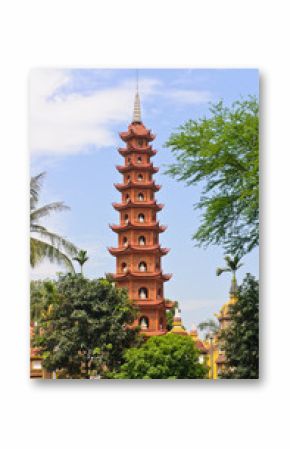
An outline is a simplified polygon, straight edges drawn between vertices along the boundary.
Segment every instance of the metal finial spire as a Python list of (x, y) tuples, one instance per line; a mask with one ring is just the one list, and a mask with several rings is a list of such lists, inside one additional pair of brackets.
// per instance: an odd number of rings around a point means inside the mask
[(133, 118), (132, 123), (137, 122), (137, 123), (141, 123), (142, 122), (141, 117), (141, 108), (140, 103), (139, 88), (139, 84), (138, 69), (136, 72), (136, 92), (135, 96), (134, 107)]

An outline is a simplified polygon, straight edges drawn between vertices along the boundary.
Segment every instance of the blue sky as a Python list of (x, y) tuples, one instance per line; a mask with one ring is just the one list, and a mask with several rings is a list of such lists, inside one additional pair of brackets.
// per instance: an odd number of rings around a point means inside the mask
[[(114, 166), (123, 162), (116, 149), (122, 145), (117, 132), (126, 130), (132, 116), (137, 71), (124, 69), (109, 70), (91, 69), (39, 69), (31, 71), (30, 82), (30, 129), (31, 173), (48, 172), (43, 187), (41, 201), (46, 202), (62, 200), (71, 207), (70, 211), (50, 217), (45, 223), (50, 228), (63, 234), (81, 248), (87, 249), (90, 259), (85, 268), (85, 273), (90, 277), (97, 277), (115, 270), (115, 259), (106, 251), (107, 246), (116, 246), (116, 236), (107, 225), (118, 222), (118, 214), (110, 205), (121, 196), (112, 185), (121, 179)], [(162, 246), (171, 248), (170, 253), (163, 258), (163, 271), (173, 273), (173, 277), (165, 286), (165, 297), (179, 301), (184, 324), (189, 328), (217, 312), (228, 296), (230, 276), (215, 277), (216, 266), (223, 266), (223, 252), (221, 248), (213, 247), (202, 249), (196, 247), (190, 237), (199, 225), (200, 212), (193, 209), (193, 204), (199, 199), (200, 187), (187, 187), (164, 175), (165, 166), (174, 160), (169, 150), (163, 147), (171, 132), (190, 118), (196, 118), (209, 114), (209, 103), (223, 99), (226, 105), (250, 93), (258, 96), (259, 82), (258, 71), (253, 69), (230, 70), (210, 69), (140, 69), (139, 74), (139, 89), (141, 100), (143, 123), (157, 135), (154, 146), (158, 151), (152, 162), (161, 169), (155, 178), (163, 187), (157, 195), (158, 201), (165, 204), (165, 208), (159, 214), (160, 223), (168, 225), (167, 231), (160, 236)], [(247, 271), (258, 276), (258, 250), (254, 251), (243, 259), (244, 265), (237, 275), (239, 281)], [(45, 262), (31, 272), (34, 279), (54, 276), (61, 268)]]

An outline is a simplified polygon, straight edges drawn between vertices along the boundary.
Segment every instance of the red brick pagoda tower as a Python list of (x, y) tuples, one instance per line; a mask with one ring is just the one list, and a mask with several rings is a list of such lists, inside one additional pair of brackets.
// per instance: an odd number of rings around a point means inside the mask
[(161, 248), (159, 242), (159, 234), (165, 231), (166, 226), (161, 226), (157, 220), (157, 213), (163, 208), (163, 204), (156, 204), (155, 193), (162, 187), (154, 183), (153, 176), (158, 170), (149, 159), (157, 153), (150, 144), (156, 137), (143, 124), (141, 119), (140, 100), (138, 90), (135, 99), (133, 119), (127, 131), (120, 133), (120, 137), (126, 144), (126, 148), (120, 148), (119, 152), (124, 158), (124, 165), (115, 167), (123, 176), (123, 182), (114, 186), (121, 194), (121, 203), (113, 203), (113, 207), (120, 213), (120, 225), (110, 225), (111, 229), (118, 234), (118, 248), (109, 248), (110, 253), (116, 257), (116, 274), (113, 275), (118, 287), (127, 289), (129, 297), (139, 309), (139, 314), (134, 325), (140, 325), (143, 333), (149, 336), (154, 335), (161, 335), (166, 333), (166, 307), (170, 308), (171, 304), (166, 304), (164, 297), (163, 283), (172, 277), (168, 274), (163, 274), (161, 267), (161, 257), (167, 254), (169, 249)]

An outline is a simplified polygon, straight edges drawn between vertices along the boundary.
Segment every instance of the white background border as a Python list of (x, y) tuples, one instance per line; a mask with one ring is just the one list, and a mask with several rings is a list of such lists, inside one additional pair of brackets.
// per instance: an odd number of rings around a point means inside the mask
[[(288, 441), (289, 411), (289, 357), (288, 353), (289, 293), (289, 198), (287, 193), (289, 180), (289, 15), (286, 1), (266, 2), (213, 0), (201, 1), (102, 1), (77, 0), (23, 1), (9, 0), (0, 6), (1, 78), (0, 106), (1, 110), (0, 132), (1, 140), (1, 272), (1, 407), (3, 412), (0, 439), (2, 448), (25, 448), (31, 446), (46, 448), (114, 447), (121, 448), (191, 447), (210, 448), (249, 448), (267, 446), (286, 447)], [(223, 382), (216, 383), (192, 381), (174, 382), (55, 382), (34, 382), (28, 380), (28, 278), (28, 200), (27, 87), (29, 69), (40, 66), (65, 67), (194, 67), (203, 68), (256, 67), (260, 69), (261, 87), (262, 241), (261, 264), (262, 268), (261, 331), (261, 381)]]

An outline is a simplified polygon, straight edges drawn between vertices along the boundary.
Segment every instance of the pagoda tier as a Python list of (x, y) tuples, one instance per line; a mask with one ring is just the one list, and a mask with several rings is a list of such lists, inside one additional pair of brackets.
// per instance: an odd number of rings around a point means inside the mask
[(150, 160), (157, 152), (149, 143), (156, 137), (144, 126), (141, 120), (140, 101), (138, 93), (136, 93), (133, 120), (127, 131), (119, 133), (121, 138), (126, 143), (126, 147), (118, 150), (124, 161), (123, 165), (116, 165), (117, 170), (123, 175), (123, 182), (114, 184), (116, 189), (121, 193), (121, 201), (113, 203), (113, 207), (119, 212), (120, 224), (110, 225), (111, 229), (118, 235), (118, 246), (107, 249), (116, 259), (116, 271), (113, 275), (117, 287), (127, 289), (129, 298), (139, 310), (138, 316), (134, 322), (134, 326), (140, 326), (141, 330), (146, 336), (157, 335), (162, 335), (166, 333), (166, 309), (172, 308), (172, 303), (165, 300), (163, 284), (171, 278), (171, 274), (164, 274), (161, 265), (161, 259), (169, 252), (169, 248), (161, 248), (158, 235), (166, 230), (166, 226), (161, 226), (157, 220), (157, 213), (163, 208), (163, 204), (158, 204), (155, 198), (155, 194), (162, 187), (154, 182), (153, 175), (158, 172), (158, 168), (154, 166)]
[(161, 189), (161, 185), (156, 185), (154, 181), (146, 182), (134, 182), (131, 181), (127, 183), (118, 183), (114, 184), (115, 188), (119, 191), (123, 191), (132, 188), (145, 189), (149, 189), (154, 192), (156, 192), (160, 190)]
[(150, 132), (152, 131), (148, 129), (141, 123), (133, 123), (128, 127), (128, 131), (122, 132), (119, 133), (121, 139), (125, 142), (132, 141), (132, 138), (144, 138), (144, 142), (143, 143), (152, 141), (154, 140), (156, 136)]
[[(121, 155), (125, 157), (131, 155), (132, 153), (136, 153), (140, 154), (140, 148), (129, 147), (127, 148), (119, 148), (118, 150)], [(142, 154), (149, 155), (147, 156), (152, 157), (156, 155), (157, 154), (157, 150), (151, 148), (153, 147), (149, 146), (146, 148), (142, 149)]]
[(158, 232), (156, 233), (161, 233), (165, 231), (168, 227), (164, 225), (161, 225), (157, 222), (149, 224), (141, 223), (134, 223), (134, 224), (129, 221), (127, 224), (115, 225), (111, 224), (109, 225), (112, 230), (117, 233), (125, 231), (132, 229), (137, 231), (138, 230), (152, 230)]
[(111, 203), (114, 208), (114, 209), (119, 211), (121, 210), (125, 210), (129, 208), (141, 208), (139, 207), (145, 208), (149, 208), (152, 210), (158, 211), (162, 210), (164, 206), (163, 204), (159, 204), (158, 205), (156, 201), (140, 202), (132, 202), (130, 199), (129, 201), (121, 203)]
[(165, 274), (160, 271), (158, 272), (141, 272), (139, 271), (133, 272), (129, 270), (125, 273), (121, 273), (113, 274), (113, 278), (116, 280), (129, 280), (139, 278), (137, 279), (144, 280), (157, 280), (155, 279), (161, 280), (164, 282), (171, 280), (172, 274)]
[(159, 169), (158, 167), (154, 167), (152, 163), (151, 164), (147, 164), (135, 163), (130, 162), (129, 165), (122, 166), (118, 165), (116, 166), (117, 170), (121, 173), (125, 173), (129, 172), (133, 170), (144, 171), (151, 173), (156, 173), (160, 170)]
[(127, 254), (138, 253), (143, 254), (148, 252), (151, 254), (158, 254), (161, 256), (167, 255), (170, 250), (169, 248), (163, 248), (158, 244), (149, 246), (133, 245), (128, 244), (128, 245), (121, 247), (113, 248), (115, 247), (109, 247), (108, 250), (113, 256), (116, 256), (122, 254)]

